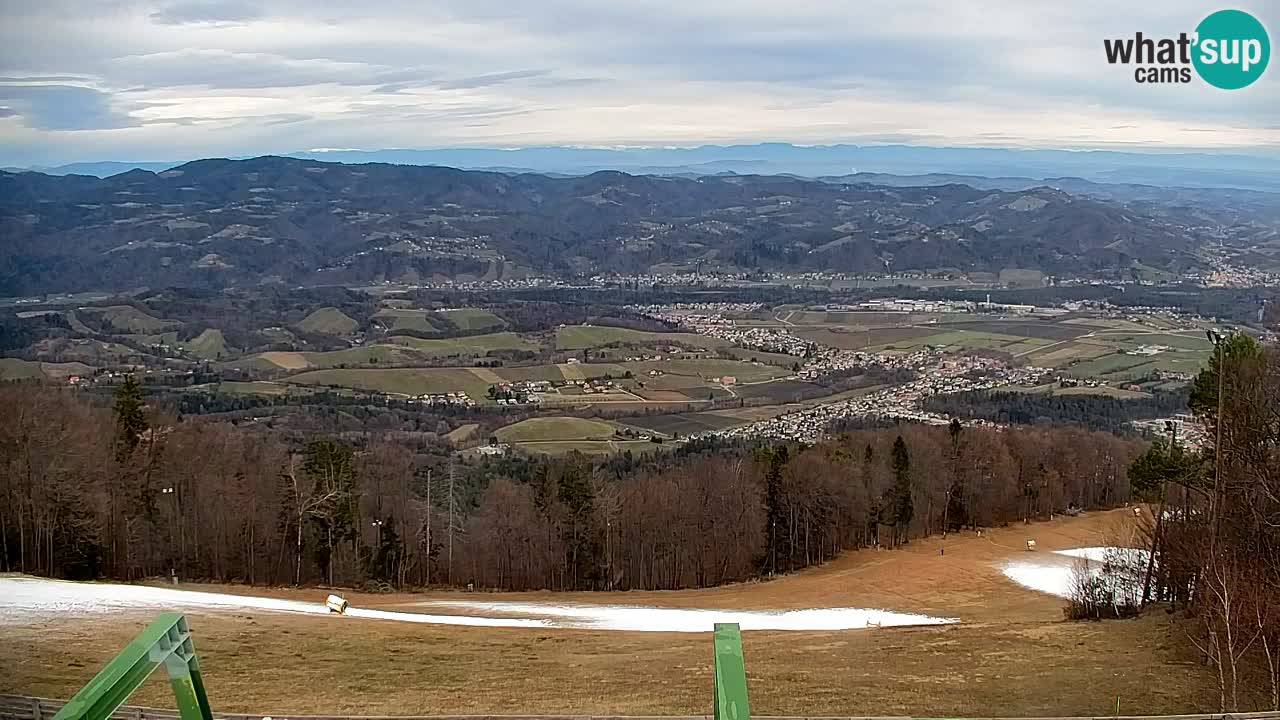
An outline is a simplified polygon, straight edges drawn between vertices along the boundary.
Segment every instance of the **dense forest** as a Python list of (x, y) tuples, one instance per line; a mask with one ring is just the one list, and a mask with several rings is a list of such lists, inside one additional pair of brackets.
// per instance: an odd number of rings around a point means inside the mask
[(596, 462), (575, 454), (556, 459), (507, 459), (469, 463), (414, 444), (413, 436), (289, 438), (257, 428), (179, 418), (169, 409), (146, 406), (137, 383), (122, 385), (111, 406), (90, 403), (82, 393), (33, 385), (7, 384), (0, 391), (11, 420), (1, 427), (0, 567), (62, 577), (134, 579), (176, 572), (185, 578), (272, 584), (317, 583), (400, 587), (450, 583), (500, 588), (613, 589), (705, 586), (798, 569), (859, 546), (894, 545), (949, 527), (993, 525), (1077, 507), (1112, 506), (1130, 498), (1126, 468), (1143, 446), (1111, 435), (1071, 430), (902, 427), (850, 432), (816, 446), (690, 446), (650, 462), (621, 457)]
[(1150, 397), (1125, 399), (1103, 394), (1083, 394), (1069, 395), (983, 390), (928, 397), (924, 402), (926, 410), (969, 419), (981, 419), (1004, 424), (1067, 424), (1091, 429), (1120, 432), (1131, 420), (1164, 417), (1187, 411), (1187, 396), (1185, 392), (1155, 392)]

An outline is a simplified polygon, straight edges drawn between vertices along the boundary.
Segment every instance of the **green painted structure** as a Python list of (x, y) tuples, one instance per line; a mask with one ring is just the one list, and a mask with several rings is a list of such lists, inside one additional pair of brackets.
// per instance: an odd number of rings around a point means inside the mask
[(194, 647), (185, 617), (177, 613), (163, 613), (115, 657), (59, 710), (52, 720), (109, 720), (113, 712), (162, 664), (166, 669), (182, 720), (214, 720), (206, 695)]
[[(163, 613), (115, 657), (59, 710), (52, 720), (110, 720), (113, 712), (162, 664), (166, 669), (182, 720), (213, 720), (190, 632), (185, 617), (177, 613)], [(740, 627), (732, 623), (714, 625), (714, 720), (750, 720)]]
[(714, 720), (749, 720), (750, 716), (744, 662), (739, 624), (733, 623), (717, 623), (714, 628)]

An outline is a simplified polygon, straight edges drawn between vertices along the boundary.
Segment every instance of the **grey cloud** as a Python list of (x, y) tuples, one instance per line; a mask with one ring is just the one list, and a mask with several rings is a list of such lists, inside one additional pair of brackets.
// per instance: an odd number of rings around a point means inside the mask
[(45, 130), (82, 130), (113, 129), (138, 125), (135, 121), (115, 106), (112, 96), (107, 93), (87, 87), (66, 85), (9, 85), (0, 85), (0, 100), (11, 106), (29, 127)]
[(0, 118), (13, 117), (18, 115), (17, 111), (13, 109), (8, 107), (0, 106)]
[[(195, 139), (235, 155), (250, 147), (281, 151), (297, 146), (348, 146), (362, 141), (411, 146), (430, 136), (434, 142), (488, 142), (530, 134), (545, 142), (642, 142), (685, 141), (681, 133), (711, 132), (707, 139), (839, 140), (853, 138), (1022, 143), (1051, 136), (1072, 144), (1125, 136), (1150, 122), (1172, 132), (1179, 128), (1222, 128), (1220, 136), (1203, 135), (1205, 142), (1230, 142), (1232, 134), (1273, 133), (1279, 72), (1273, 69), (1255, 87), (1226, 95), (1201, 86), (1136, 87), (1128, 73), (1104, 63), (1100, 39), (1134, 32), (1171, 33), (1192, 28), (1205, 9), (1194, 0), (1166, 0), (1159, 8), (1097, 0), (1058, 4), (994, 0), (980, 12), (947, 0), (885, 0), (869, 3), (832, 3), (826, 0), (635, 0), (625, 4), (588, 0), (429, 0), (47, 0), (0, 2), (0, 84), (76, 88), (32, 91), (46, 96), (0, 100), (32, 126), (119, 126), (136, 123), (122, 109), (123, 97), (185, 119), (147, 120), (148, 131), (99, 137), (110, 144), (169, 137), (176, 145)], [(271, 114), (274, 88), (298, 100), (298, 117)], [(220, 118), (199, 118), (205, 112), (192, 97), (218, 96)], [(162, 126), (227, 121), (183, 135)], [(76, 94), (75, 104), (61, 109), (50, 99), (60, 92)], [(492, 118), (492, 132), (457, 132), (459, 127), (481, 128)], [(661, 108), (657, 112), (626, 114), (629, 106)], [(420, 102), (407, 100), (406, 91), (421, 92)], [(83, 106), (84, 120), (69, 117)]]
[(149, 15), (150, 19), (154, 22), (167, 25), (240, 23), (259, 18), (263, 13), (257, 4), (233, 0), (181, 0), (169, 4)]
[(461, 78), (445, 82), (438, 86), (442, 89), (468, 89), (492, 86), (519, 80), (546, 76), (549, 72), (548, 70), (534, 69), (493, 73)]
[(323, 84), (362, 85), (383, 82), (382, 78), (399, 74), (393, 68), (363, 63), (338, 62), (322, 58), (296, 59), (268, 53), (242, 53), (219, 50), (181, 50), (176, 51), (119, 57), (107, 64), (103, 73), (114, 82), (140, 85), (147, 88), (158, 88), (178, 86), (203, 86), (233, 89), (262, 89), (278, 87), (298, 87)]
[(90, 79), (86, 76), (68, 75), (35, 75), (33, 76), (16, 76), (0, 77), (0, 83), (5, 84), (18, 84), (29, 83), (40, 84), (51, 83), (84, 82)]

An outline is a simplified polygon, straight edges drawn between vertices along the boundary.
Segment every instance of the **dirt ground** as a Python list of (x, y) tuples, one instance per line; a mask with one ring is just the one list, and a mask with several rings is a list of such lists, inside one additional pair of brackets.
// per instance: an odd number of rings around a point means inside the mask
[[(705, 590), (616, 593), (521, 593), (494, 598), (744, 609), (858, 606), (960, 618), (956, 625), (840, 631), (743, 633), (752, 710), (755, 714), (985, 716), (1113, 713), (1118, 696), (1122, 713), (1163, 714), (1211, 710), (1216, 695), (1206, 670), (1186, 649), (1177, 616), (1155, 610), (1138, 620), (1072, 624), (1062, 620), (1061, 600), (1014, 585), (999, 572), (1003, 559), (1025, 556), (1024, 541), (1034, 537), (1041, 551), (1114, 543), (1127, 534), (1125, 510), (992, 531), (919, 541), (897, 551), (852, 552), (825, 566), (775, 580)], [(333, 617), (207, 610), (188, 612), (213, 706), (221, 712), (395, 714), (708, 714), (712, 708), (711, 634), (451, 627)], [(148, 622), (147, 615), (126, 613), (21, 626), (0, 625), (0, 692), (67, 698)], [(373, 595), (346, 594), (354, 606), (405, 608), (424, 599), (458, 597), (457, 593)], [(155, 677), (130, 703), (172, 706), (167, 686)], [(220, 591), (319, 600), (324, 591), (219, 587)]]

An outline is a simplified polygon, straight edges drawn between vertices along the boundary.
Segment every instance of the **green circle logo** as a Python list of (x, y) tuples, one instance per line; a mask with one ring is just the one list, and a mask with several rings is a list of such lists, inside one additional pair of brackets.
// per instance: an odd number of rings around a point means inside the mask
[(1230, 90), (1243, 88), (1251, 84), (1261, 76), (1269, 61), (1270, 45), (1266, 29), (1258, 20), (1248, 13), (1238, 10), (1222, 10), (1213, 13), (1200, 22), (1196, 29), (1197, 38), (1192, 60), (1197, 72), (1204, 81), (1218, 88)]

